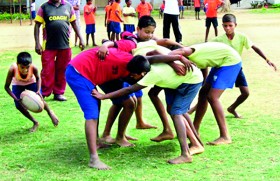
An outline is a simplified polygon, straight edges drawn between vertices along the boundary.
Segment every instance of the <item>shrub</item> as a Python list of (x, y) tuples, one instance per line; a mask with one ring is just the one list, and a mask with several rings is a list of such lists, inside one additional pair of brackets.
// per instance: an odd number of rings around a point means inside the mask
[[(30, 19), (30, 14), (24, 14), (14, 13), (16, 14), (12, 14), (12, 18), (13, 20), (17, 20), (20, 19), (20, 16), (22, 20), (25, 20)], [(0, 21), (11, 20), (11, 14), (6, 12), (2, 13), (0, 13)]]

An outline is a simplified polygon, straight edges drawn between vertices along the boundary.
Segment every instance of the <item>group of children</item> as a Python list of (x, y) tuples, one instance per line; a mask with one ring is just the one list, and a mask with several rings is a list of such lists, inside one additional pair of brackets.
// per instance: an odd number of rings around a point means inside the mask
[[(237, 99), (227, 110), (237, 118), (241, 117), (236, 111), (237, 107), (246, 100), (249, 94), (247, 82), (243, 73), (241, 55), (243, 48), (251, 48), (257, 53), (271, 66), (276, 70), (276, 66), (264, 55), (262, 51), (253, 44), (246, 35), (234, 31), (237, 25), (235, 15), (226, 13), (222, 18), (225, 34), (214, 39), (207, 43), (197, 44), (185, 47), (168, 39), (157, 39), (153, 34), (157, 24), (151, 16), (143, 16), (138, 20), (137, 35), (127, 32), (121, 33), (121, 39), (117, 41), (104, 41), (102, 46), (83, 51), (70, 61), (65, 73), (67, 82), (74, 93), (84, 114), (86, 138), (90, 155), (89, 166), (98, 169), (110, 169), (110, 167), (99, 159), (97, 152), (99, 145), (98, 132), (98, 126), (100, 106), (100, 100), (111, 99), (113, 104), (109, 111), (107, 121), (103, 135), (102, 140), (110, 143), (114, 142), (123, 147), (134, 146), (130, 141), (134, 139), (126, 134), (126, 128), (133, 113), (141, 103), (142, 92), (140, 90), (149, 86), (154, 86), (148, 93), (161, 119), (164, 130), (161, 134), (152, 140), (160, 142), (174, 138), (163, 105), (158, 97), (158, 93), (163, 89), (166, 97), (167, 112), (171, 116), (177, 135), (181, 150), (180, 156), (167, 161), (172, 164), (188, 163), (192, 161), (192, 155), (203, 153), (204, 148), (198, 132), (209, 102), (216, 119), (220, 133), (219, 138), (208, 143), (212, 145), (228, 144), (232, 141), (227, 127), (222, 105), (219, 98), (227, 88), (232, 88), (234, 84), (240, 88), (241, 94)], [(14, 99), (17, 109), (34, 124), (30, 131), (35, 131), (39, 124), (24, 107), (20, 101), (20, 93), (26, 89), (32, 90), (40, 95), (40, 79), (37, 68), (33, 65), (30, 54), (22, 51), (17, 58), (17, 63), (13, 64), (8, 72), (5, 86), (5, 90)], [(188, 113), (191, 103), (197, 94), (199, 94), (193, 123)], [(110, 136), (110, 130), (120, 112), (116, 140)], [(44, 100), (45, 107), (54, 125), (58, 126), (58, 119)], [(105, 94), (97, 92), (97, 86), (102, 89)], [(139, 107), (138, 113), (141, 121), (141, 107)], [(95, 8), (89, 7), (89, 12), (93, 12)], [(208, 75), (208, 66), (212, 68)], [(188, 137), (190, 144), (186, 143)], [(149, 124), (147, 128), (153, 128)]]

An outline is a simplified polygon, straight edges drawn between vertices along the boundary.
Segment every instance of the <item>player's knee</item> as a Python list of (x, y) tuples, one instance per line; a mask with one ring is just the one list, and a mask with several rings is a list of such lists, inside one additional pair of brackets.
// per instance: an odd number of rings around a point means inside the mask
[(135, 109), (137, 104), (138, 103), (133, 100), (133, 99), (129, 99), (125, 101), (123, 105), (124, 108), (133, 112)]

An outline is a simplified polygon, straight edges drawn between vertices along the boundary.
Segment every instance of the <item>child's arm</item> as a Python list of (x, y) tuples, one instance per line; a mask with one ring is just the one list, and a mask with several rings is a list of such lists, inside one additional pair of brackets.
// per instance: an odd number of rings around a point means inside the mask
[(102, 94), (100, 93), (95, 89), (92, 90), (92, 96), (93, 96), (101, 100), (108, 99), (117, 98), (125, 95), (130, 94), (137, 91), (142, 89), (146, 87), (147, 86), (142, 86), (136, 83), (131, 86), (124, 88), (118, 90), (107, 94)]
[(12, 79), (14, 75), (14, 68), (15, 67), (11, 66), (8, 72), (6, 79), (5, 85), (4, 87), (6, 91), (15, 101), (19, 101), (19, 100), (13, 93), (10, 88), (10, 84), (11, 86)]
[(115, 13), (117, 17), (118, 17), (121, 22), (123, 22), (123, 21), (120, 15), (118, 10), (116, 10)]
[(107, 48), (112, 47), (116, 46), (115, 45), (115, 42), (111, 41), (107, 41), (103, 43), (100, 47), (97, 53), (98, 57), (100, 60), (104, 60), (105, 58), (109, 53), (109, 49)]
[(277, 68), (275, 64), (274, 66), (274, 62), (273, 64), (270, 60), (268, 60), (262, 51), (257, 47), (253, 45), (252, 48), (255, 52), (265, 60), (269, 66), (273, 67), (276, 72)]
[(158, 45), (162, 46), (167, 47), (167, 48), (171, 46), (175, 46), (183, 48), (184, 46), (179, 43), (176, 42), (172, 40), (167, 38), (159, 39), (155, 37), (152, 38), (157, 42)]
[(39, 74), (39, 70), (38, 72), (37, 66), (36, 68), (33, 64), (33, 73), (36, 79), (37, 89), (36, 93), (39, 95), (42, 95), (40, 94), (41, 84), (41, 80)]

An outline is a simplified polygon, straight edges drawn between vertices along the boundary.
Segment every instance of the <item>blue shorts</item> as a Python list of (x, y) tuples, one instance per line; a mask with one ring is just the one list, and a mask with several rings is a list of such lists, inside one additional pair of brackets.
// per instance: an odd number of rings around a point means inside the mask
[(169, 110), (169, 114), (172, 115), (179, 115), (187, 113), (193, 100), (199, 91), (202, 84), (202, 83), (195, 84), (191, 84), (183, 83), (176, 89), (164, 89), (165, 93), (166, 100), (166, 104), (170, 106), (172, 108)]
[(111, 23), (110, 21), (107, 25), (107, 32), (111, 32), (112, 31), (111, 28)]
[(36, 16), (36, 11), (31, 11), (31, 18), (34, 20)]
[(213, 67), (210, 72), (206, 79), (206, 82), (212, 85), (210, 86), (213, 88), (224, 90), (227, 88), (231, 88), (233, 87), (236, 80), (237, 76), (241, 69), (241, 62), (239, 63), (234, 65), (228, 66), (224, 66), (219, 68), (215, 68)]
[(95, 33), (95, 24), (87, 24), (86, 27), (86, 34), (90, 34)]
[(133, 24), (124, 24), (124, 31), (127, 31), (133, 33), (135, 30), (135, 25)]
[[(12, 87), (12, 91), (15, 96), (19, 99), (20, 99), (20, 94), (25, 90), (30, 90), (34, 92), (37, 92), (37, 83), (33, 83), (28, 85), (23, 86), (19, 85), (13, 85)], [(16, 107), (18, 108), (21, 105), (16, 101), (14, 101)]]
[(216, 26), (217, 28), (218, 24), (217, 17), (209, 18), (207, 16), (206, 21), (205, 27), (206, 25), (206, 27), (210, 27), (211, 26), (211, 22), (215, 28)]
[[(139, 90), (133, 93), (136, 97), (137, 98), (139, 98), (143, 96), (143, 91), (141, 90)], [(128, 87), (132, 85), (126, 82), (124, 82), (123, 85), (123, 87)]]
[(111, 31), (118, 34), (121, 32), (121, 26), (119, 22), (117, 22), (111, 21), (110, 26)]
[(184, 6), (179, 6), (179, 11), (184, 11)]
[(66, 80), (68, 84), (74, 93), (82, 110), (83, 111), (85, 120), (95, 120), (97, 121), (99, 117), (100, 105), (100, 100), (99, 100), (91, 95), (92, 90), (96, 88), (96, 86), (91, 82), (76, 71), (74, 67), (72, 65), (68, 65), (65, 72)]
[[(113, 80), (105, 83), (101, 85), (98, 86), (103, 90), (104, 93), (108, 93), (116, 91), (125, 87), (124, 84), (124, 82), (118, 79), (114, 80)], [(134, 93), (126, 95), (116, 98), (112, 99), (111, 100), (114, 105), (122, 105), (123, 101), (124, 101), (134, 96)]]
[(242, 69), (242, 67), (238, 75), (235, 83), (235, 87), (242, 87), (240, 86), (248, 87), (248, 83), (247, 83), (245, 75)]

